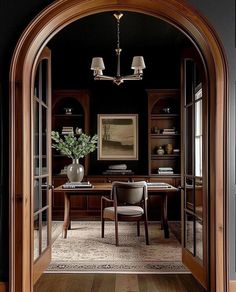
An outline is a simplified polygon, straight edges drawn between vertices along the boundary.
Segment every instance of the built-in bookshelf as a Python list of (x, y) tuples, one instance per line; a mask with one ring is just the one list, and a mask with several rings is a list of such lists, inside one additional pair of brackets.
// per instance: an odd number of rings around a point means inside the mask
[(158, 90), (154, 89), (152, 90), (148, 90), (148, 136), (149, 148), (148, 152), (149, 158), (149, 175), (158, 177), (169, 176), (171, 177), (180, 176), (180, 145), (181, 141), (180, 120), (180, 95), (179, 90)]

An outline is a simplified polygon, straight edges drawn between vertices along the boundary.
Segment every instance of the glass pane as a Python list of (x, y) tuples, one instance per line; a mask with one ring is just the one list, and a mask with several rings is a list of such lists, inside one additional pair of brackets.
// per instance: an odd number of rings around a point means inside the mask
[(41, 196), (40, 192), (41, 192), (39, 188), (40, 182), (39, 184), (39, 179), (35, 179), (34, 182), (34, 212), (38, 211), (41, 207)]
[(186, 213), (185, 214), (185, 221), (186, 219), (185, 226), (185, 245), (186, 249), (188, 249), (193, 255), (194, 253), (194, 222), (195, 220), (193, 215)]
[(47, 108), (43, 106), (42, 107), (42, 175), (47, 174), (48, 172), (48, 160), (47, 143)]
[(196, 236), (195, 234), (196, 238), (196, 255), (199, 259), (203, 260), (203, 228), (202, 221), (200, 220), (196, 220)]
[(203, 217), (203, 185), (202, 178), (196, 178), (195, 183), (195, 212), (198, 217), (202, 219)]
[(194, 107), (190, 106), (185, 109), (186, 111), (186, 117), (185, 115), (186, 120), (185, 121), (186, 124), (185, 143), (186, 141), (185, 145), (186, 167), (185, 172), (186, 170), (186, 174), (191, 175), (193, 174), (193, 155), (194, 151), (193, 144), (193, 127), (192, 123), (193, 119), (192, 120), (193, 112), (193, 108)]
[(40, 243), (39, 245), (40, 239), (40, 233), (39, 229), (40, 231), (39, 224), (39, 215), (35, 215), (34, 218), (34, 260), (35, 260), (39, 257), (40, 253)]
[(34, 96), (38, 98), (39, 98), (39, 83), (40, 85), (39, 80), (39, 76), (40, 66), (38, 66), (36, 73), (34, 85)]
[(48, 247), (49, 243), (49, 239), (48, 234), (49, 234), (49, 230), (48, 223), (49, 225), (48, 218), (48, 209), (44, 211), (43, 210), (42, 217), (42, 252)]
[(42, 207), (46, 207), (44, 206), (48, 205), (48, 178), (43, 178), (42, 181)]
[(35, 99), (34, 104), (34, 173), (35, 175), (39, 175), (40, 170), (39, 169), (39, 104)]
[(195, 207), (194, 204), (194, 180), (192, 179), (186, 178), (186, 183), (185, 185), (186, 189), (185, 206), (188, 209), (194, 212)]
[(41, 63), (42, 69), (42, 100), (46, 105), (48, 101), (47, 98), (48, 100), (48, 89), (47, 91), (48, 83), (48, 61), (47, 59), (43, 59)]
[(198, 100), (195, 104), (195, 175), (198, 176), (202, 176), (202, 100)]
[(195, 65), (193, 60), (185, 60), (185, 87), (186, 85), (185, 92), (185, 106), (193, 101), (194, 77)]

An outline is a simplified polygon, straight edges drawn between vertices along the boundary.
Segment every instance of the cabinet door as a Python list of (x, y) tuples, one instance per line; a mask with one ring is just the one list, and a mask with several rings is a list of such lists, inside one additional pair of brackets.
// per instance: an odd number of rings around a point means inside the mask
[(208, 214), (207, 210), (208, 202), (208, 191), (207, 187), (208, 183), (208, 126), (207, 96), (206, 79), (201, 63), (193, 53), (188, 53), (183, 57), (182, 64), (182, 83), (184, 86), (182, 89), (182, 143), (183, 162), (182, 160), (182, 177), (181, 175), (183, 189), (182, 194), (182, 255), (183, 263), (187, 266), (198, 281), (206, 288), (208, 284), (207, 273), (208, 275), (208, 225)]
[(42, 273), (45, 270), (51, 259), (51, 134), (51, 74), (50, 70), (51, 66), (50, 61), (50, 50), (46, 47), (42, 52), (35, 70), (32, 96), (32, 120), (33, 124), (32, 143), (33, 147), (32, 172), (32, 192), (33, 196), (32, 205), (32, 228), (33, 256), (33, 278), (35, 283)]

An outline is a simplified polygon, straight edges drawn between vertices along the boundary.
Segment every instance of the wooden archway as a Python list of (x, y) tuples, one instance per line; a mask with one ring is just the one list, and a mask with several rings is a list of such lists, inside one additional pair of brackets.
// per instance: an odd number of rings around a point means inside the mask
[(225, 209), (226, 192), (225, 163), (226, 159), (222, 137), (225, 137), (227, 88), (227, 70), (226, 63), (222, 49), (217, 37), (211, 27), (201, 15), (184, 1), (176, 0), (89, 0), (61, 0), (54, 3), (39, 14), (27, 28), (18, 42), (12, 61), (10, 76), (11, 108), (10, 175), (11, 180), (10, 189), (10, 212), (11, 216), (10, 249), (10, 291), (32, 291), (32, 274), (30, 225), (31, 199), (30, 186), (31, 166), (30, 161), (31, 149), (30, 145), (31, 137), (31, 105), (31, 72), (37, 61), (38, 56), (46, 44), (57, 32), (70, 23), (83, 17), (96, 13), (114, 10), (125, 10), (143, 13), (160, 18), (174, 25), (190, 38), (199, 51), (208, 72), (210, 92), (210, 174), (210, 212), (212, 227), (210, 242), (211, 248), (211, 275), (210, 275), (212, 291), (224, 291), (226, 283), (226, 272), (225, 231)]

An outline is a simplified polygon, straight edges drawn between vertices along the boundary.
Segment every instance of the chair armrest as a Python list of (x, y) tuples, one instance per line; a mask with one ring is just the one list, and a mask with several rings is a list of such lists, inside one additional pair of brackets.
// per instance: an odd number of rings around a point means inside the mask
[(102, 196), (101, 199), (101, 212), (103, 212), (104, 207), (103, 204), (104, 206), (104, 201), (111, 203), (114, 203), (114, 200), (112, 200), (104, 196)]
[(105, 201), (113, 203), (115, 201), (104, 196), (102, 196), (101, 199), (101, 201), (105, 200)]

